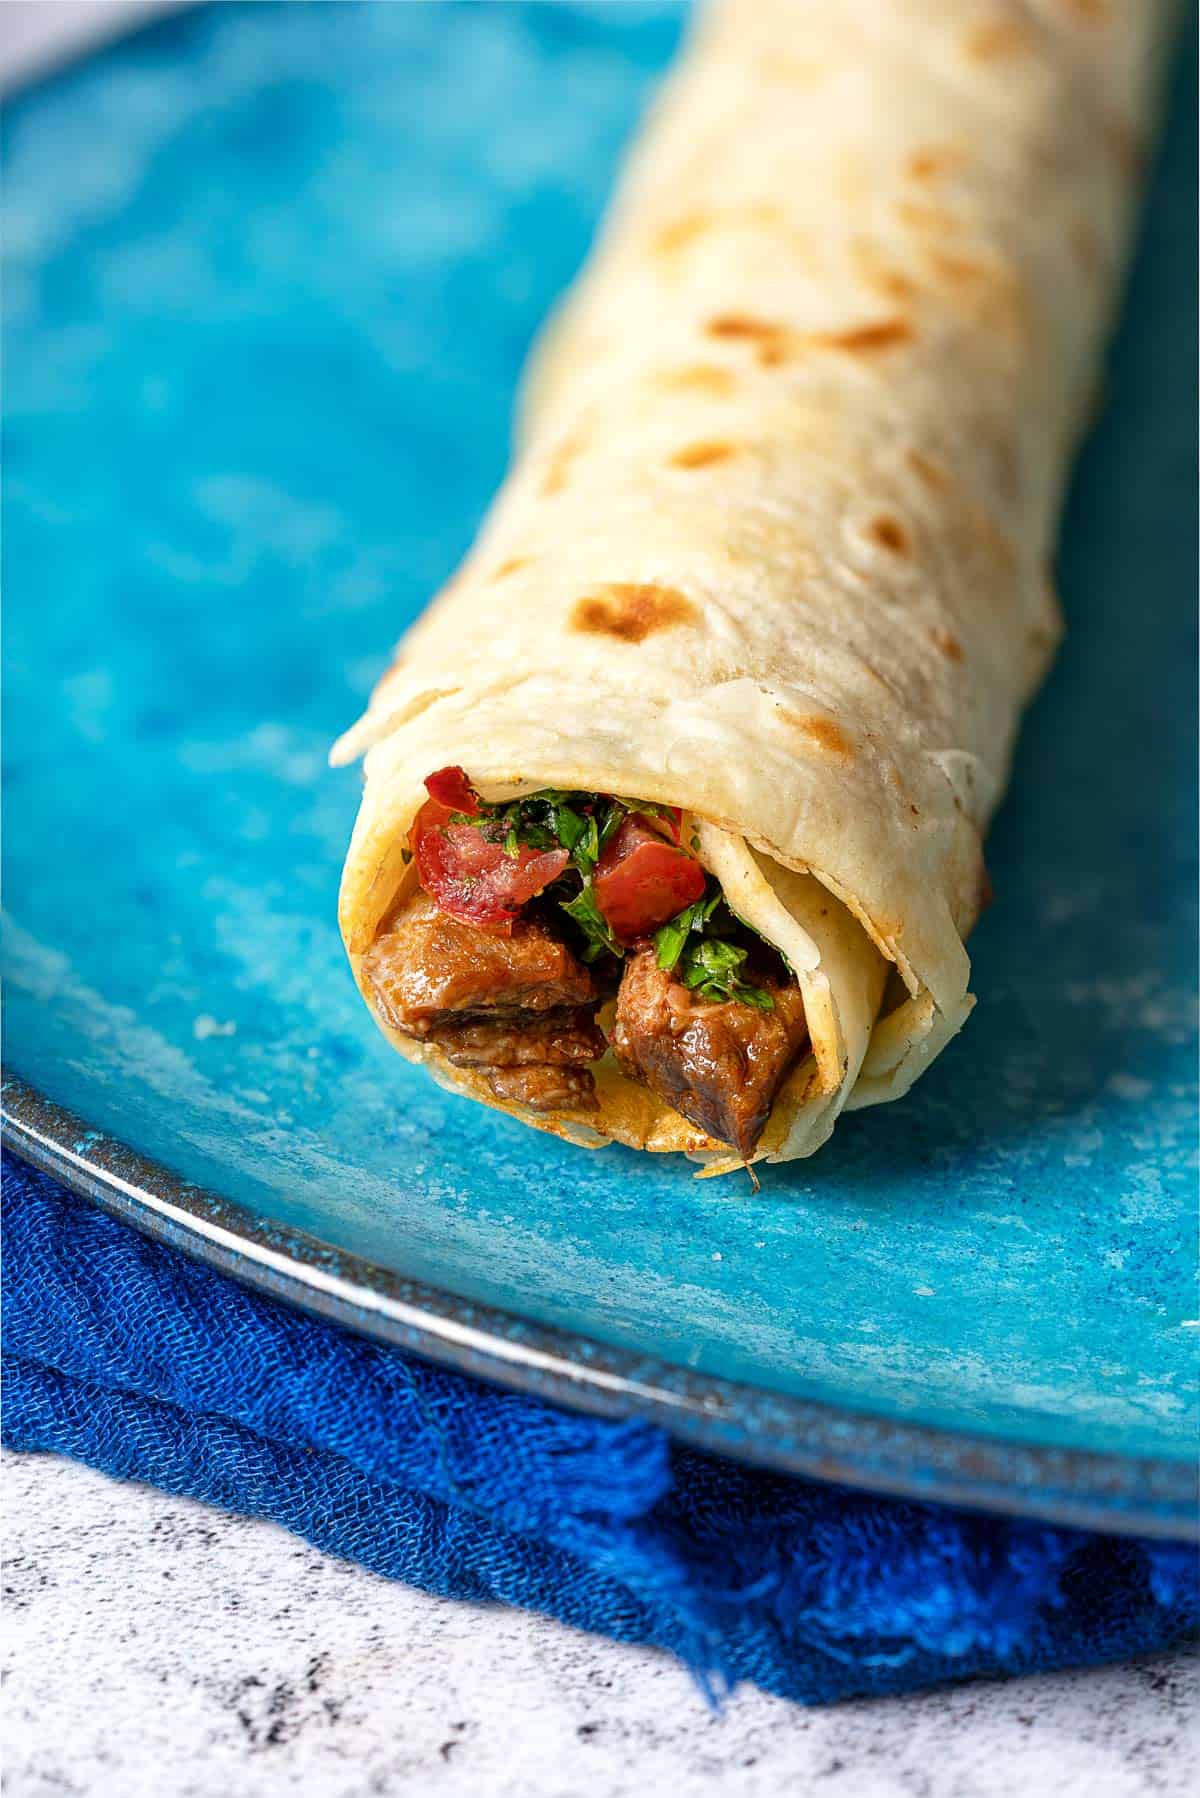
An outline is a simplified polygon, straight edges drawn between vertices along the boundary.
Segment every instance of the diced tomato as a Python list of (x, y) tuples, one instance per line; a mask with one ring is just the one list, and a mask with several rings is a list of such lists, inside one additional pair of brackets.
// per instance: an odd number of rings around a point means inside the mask
[(459, 766), (448, 766), (428, 776), (424, 783), (431, 798), (439, 802), (450, 810), (475, 815), (479, 812), (478, 798), (463, 768)]
[(638, 818), (628, 817), (603, 851), (595, 874), (596, 904), (620, 942), (629, 943), (652, 932), (702, 896), (707, 881), (703, 867), (693, 857), (668, 842)]
[(459, 803), (451, 806), (432, 796), (417, 814), (410, 838), (421, 886), (446, 913), (485, 929), (507, 935), (522, 906), (560, 876), (570, 860), (565, 849), (544, 852), (522, 844), (514, 858), (504, 853), (503, 838), (487, 835), (487, 827), (449, 821), (453, 813), (464, 809)]

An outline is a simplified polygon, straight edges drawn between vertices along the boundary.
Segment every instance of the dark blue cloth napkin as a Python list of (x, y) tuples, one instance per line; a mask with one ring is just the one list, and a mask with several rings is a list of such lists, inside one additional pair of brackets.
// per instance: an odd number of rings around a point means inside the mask
[(682, 1657), (714, 1694), (743, 1679), (803, 1702), (889, 1692), (952, 1678), (1099, 1662), (1176, 1644), (1195, 1634), (1200, 1618), (1196, 1553), (1188, 1546), (1109, 1538), (873, 1496), (750, 1470), (674, 1445), (656, 1427), (584, 1417), (429, 1366), (272, 1303), (117, 1223), (10, 1156), (4, 1172), (5, 1269), (4, 1438), (15, 1449), (52, 1451), (241, 1513), (273, 1518), (324, 1550), (443, 1595), (524, 1605), (618, 1639), (654, 1643)]

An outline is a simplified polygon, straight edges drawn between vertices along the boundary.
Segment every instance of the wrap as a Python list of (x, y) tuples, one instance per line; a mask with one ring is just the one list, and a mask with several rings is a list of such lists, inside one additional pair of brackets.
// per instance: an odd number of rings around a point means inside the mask
[[(842, 1109), (899, 1097), (961, 1027), (972, 1005), (965, 940), (988, 891), (981, 840), (1006, 780), (1019, 713), (1045, 674), (1061, 629), (1048, 565), (1072, 450), (1090, 413), (1104, 333), (1114, 309), (1173, 11), (1155, 0), (721, 0), (705, 10), (636, 147), (597, 250), (533, 359), (516, 462), (464, 565), (401, 644), (361, 719), (334, 748), (337, 763), (366, 753), (365, 790), (340, 889), (340, 924), (354, 970), (413, 873), (404, 846), (430, 770), (459, 763), (489, 801), (548, 787), (587, 789), (681, 807), (697, 822), (700, 853), (740, 917), (782, 952), (803, 990), (812, 1046), (782, 1086), (756, 1155), (782, 1161), (817, 1149)], [(742, 1162), (606, 1060), (597, 1069), (598, 1108), (590, 1116), (517, 1114), (575, 1140), (690, 1152), (718, 1172)], [(483, 1079), (390, 1029), (393, 1044), (472, 1097), (497, 1104)]]

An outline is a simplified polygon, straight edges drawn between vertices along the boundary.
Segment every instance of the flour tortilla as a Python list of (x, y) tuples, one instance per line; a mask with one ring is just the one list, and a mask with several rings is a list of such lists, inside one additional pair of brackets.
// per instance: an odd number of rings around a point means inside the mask
[[(1113, 311), (1174, 8), (1151, 0), (720, 0), (706, 11), (635, 150), (600, 244), (532, 366), (516, 463), (462, 569), (402, 643), (362, 719), (335, 747), (336, 762), (366, 753), (366, 787), (343, 879), (339, 918), (354, 970), (411, 875), (401, 853), (429, 771), (457, 762), (489, 800), (556, 785), (680, 805), (698, 822), (702, 856), (740, 915), (784, 953), (803, 987), (814, 1048), (783, 1086), (757, 1155), (781, 1161), (813, 1152), (843, 1109), (899, 1097), (960, 1028), (971, 1006), (965, 940), (987, 892), (982, 837), (1006, 782), (1019, 713), (1045, 674), (1061, 629), (1048, 568), (1071, 453), (1089, 413), (1105, 329)], [(597, 1112), (546, 1118), (496, 1100), (483, 1078), (390, 1031), (395, 1046), (460, 1091), (576, 1140), (688, 1152), (721, 1172), (741, 1161), (604, 1060)]]

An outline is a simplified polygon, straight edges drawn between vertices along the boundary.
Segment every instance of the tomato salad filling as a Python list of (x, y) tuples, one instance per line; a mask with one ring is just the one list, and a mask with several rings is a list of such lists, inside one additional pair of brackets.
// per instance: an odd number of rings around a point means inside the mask
[[(501, 805), (482, 802), (462, 768), (446, 767), (426, 779), (427, 798), (414, 820), (406, 856), (414, 860), (420, 889), (390, 915), (362, 963), (379, 1014), (391, 1028), (437, 1046), (452, 1063), (481, 1072), (499, 1097), (542, 1111), (596, 1109), (592, 1064), (610, 1047), (623, 1073), (644, 1084), (706, 1134), (749, 1156), (761, 1135), (779, 1085), (809, 1040), (800, 992), (780, 954), (735, 917), (682, 833), (683, 815), (675, 808), (588, 792), (544, 789)], [(616, 1010), (609, 1043), (597, 1023), (597, 1008), (615, 994)]]

